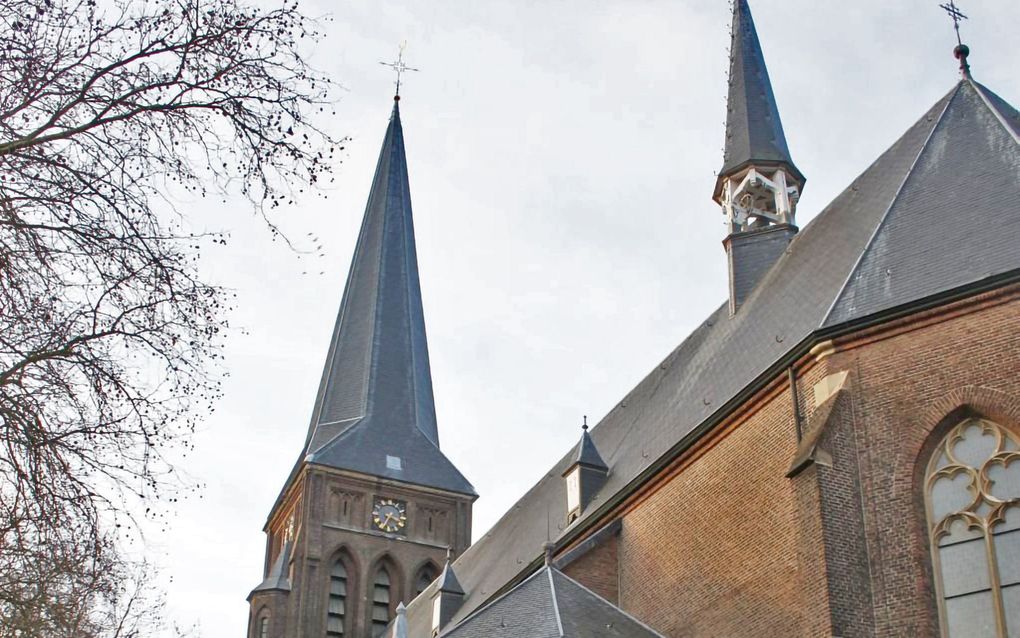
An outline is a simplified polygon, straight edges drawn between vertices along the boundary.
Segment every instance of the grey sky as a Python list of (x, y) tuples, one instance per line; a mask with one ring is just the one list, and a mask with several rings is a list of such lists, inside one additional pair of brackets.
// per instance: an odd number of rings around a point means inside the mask
[[(475, 506), (476, 539), (578, 439), (582, 414), (595, 423), (726, 297), (722, 215), (710, 199), (723, 141), (729, 14), (725, 0), (622, 2), (431, 2), (305, 3), (306, 12), (331, 15), (327, 39), (311, 52), (312, 61), (346, 86), (330, 129), (353, 138), (328, 200), (311, 197), (276, 219), (302, 247), (312, 249), (311, 232), (322, 243), (322, 255), (298, 257), (277, 243), (241, 203), (195, 202), (195, 223), (234, 230), (231, 243), (206, 258), (208, 273), (238, 293), (234, 333), (227, 354), (226, 396), (195, 439), (196, 449), (181, 466), (205, 487), (202, 498), (180, 503), (170, 530), (147, 535), (169, 577), (173, 613), (184, 622), (199, 621), (206, 637), (242, 636), (247, 622), (246, 593), (260, 581), (264, 544), (261, 527), (304, 439), (325, 353), (391, 104), (392, 74), (376, 62), (394, 58), (397, 44), (406, 38), (408, 63), (423, 70), (407, 76), (401, 101), (436, 401), (443, 449), (482, 494)], [(833, 2), (814, 0), (751, 0), (792, 156), (808, 180), (797, 214), (803, 226), (957, 81), (951, 24), (934, 0)], [(963, 4), (974, 77), (1015, 105), (1020, 104), (1020, 47), (1016, 46), (1020, 6), (1015, 0), (971, 0)]]

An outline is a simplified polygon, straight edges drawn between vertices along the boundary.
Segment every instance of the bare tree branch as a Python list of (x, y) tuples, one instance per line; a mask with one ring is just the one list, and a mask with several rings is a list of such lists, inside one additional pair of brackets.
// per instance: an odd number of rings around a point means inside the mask
[[(307, 65), (301, 47), (319, 38), (316, 23), (303, 16), (293, 0), (268, 11), (246, 6), (239, 0), (69, 0), (0, 0), (0, 628), (0, 636), (135, 636), (141, 601), (101, 576), (123, 567), (112, 541), (131, 504), (143, 498), (154, 511), (189, 486), (174, 478), (171, 459), (191, 446), (190, 436), (200, 419), (213, 410), (220, 393), (218, 365), (231, 295), (201, 279), (197, 266), (200, 248), (226, 237), (188, 233), (185, 215), (174, 206), (181, 195), (242, 194), (275, 232), (269, 213), (305, 190), (315, 190), (329, 174), (341, 142), (313, 124), (317, 113), (331, 110), (333, 83)], [(122, 615), (98, 622), (96, 612), (113, 609)]]

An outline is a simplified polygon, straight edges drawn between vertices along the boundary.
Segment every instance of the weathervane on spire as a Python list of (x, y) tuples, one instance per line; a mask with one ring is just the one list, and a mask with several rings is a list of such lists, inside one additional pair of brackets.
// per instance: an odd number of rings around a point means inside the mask
[(400, 92), (401, 76), (404, 71), (420, 71), (420, 69), (407, 66), (403, 59), (403, 54), (407, 44), (406, 40), (400, 44), (398, 52), (398, 59), (394, 62), (386, 62), (380, 61), (379, 64), (392, 68), (396, 73), (396, 90), (394, 98), (398, 102), (400, 98)]
[(962, 74), (966, 77), (970, 77), (970, 68), (967, 59), (969, 52), (969, 47), (963, 44), (960, 34), (960, 22), (969, 18), (955, 5), (954, 0), (949, 0), (949, 2), (938, 5), (946, 11), (953, 21), (958, 43), (957, 47), (954, 48), (954, 55), (960, 62), (960, 69)]

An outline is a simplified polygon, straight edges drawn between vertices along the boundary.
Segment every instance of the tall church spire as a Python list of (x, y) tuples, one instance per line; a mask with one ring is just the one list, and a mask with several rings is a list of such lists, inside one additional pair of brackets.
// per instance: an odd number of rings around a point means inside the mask
[(305, 461), (466, 493), (474, 493), (470, 485), (440, 451), (414, 237), (411, 205), (399, 102), (395, 100), (379, 159), (346, 286), (325, 363), (305, 447)]
[(249, 637), (278, 638), (337, 636), (360, 638), (376, 637), (397, 614), (397, 634), (407, 622), (402, 606), (435, 577), (445, 548), (458, 555), (470, 544), (472, 502), (478, 497), (470, 484), (440, 450), (419, 280), (403, 134), (397, 97), (387, 128), (302, 452), (266, 521), (267, 544), (261, 584), (250, 593)]
[(805, 180), (791, 158), (758, 37), (747, 0), (734, 0), (731, 38), (729, 89), (723, 166), (718, 175), (713, 197), (722, 207), (726, 218), (728, 236), (725, 243), (730, 261), (730, 310), (735, 313), (797, 231), (794, 211)]

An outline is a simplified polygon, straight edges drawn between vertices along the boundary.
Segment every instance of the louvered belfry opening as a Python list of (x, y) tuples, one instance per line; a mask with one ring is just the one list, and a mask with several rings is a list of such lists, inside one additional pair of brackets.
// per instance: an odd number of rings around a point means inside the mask
[(338, 637), (346, 635), (348, 584), (348, 571), (342, 560), (338, 559), (332, 567), (330, 575), (330, 585), (327, 616), (327, 629), (326, 634), (327, 638)]
[(390, 619), (391, 582), (389, 573), (385, 567), (380, 567), (373, 580), (372, 603), (372, 636), (378, 637), (384, 634)]

